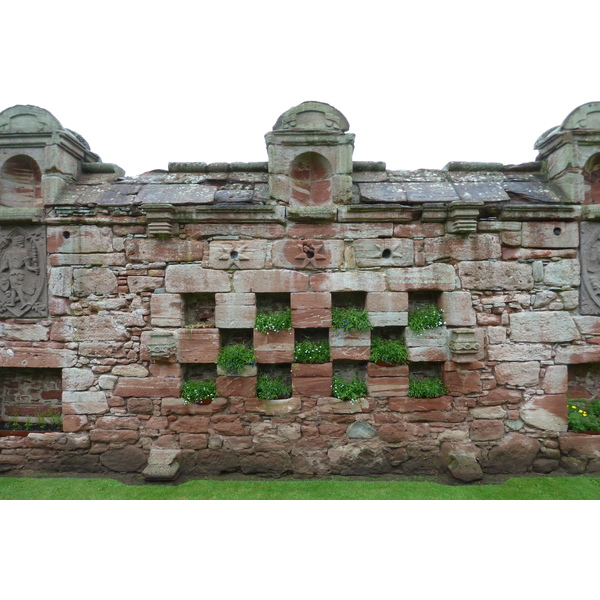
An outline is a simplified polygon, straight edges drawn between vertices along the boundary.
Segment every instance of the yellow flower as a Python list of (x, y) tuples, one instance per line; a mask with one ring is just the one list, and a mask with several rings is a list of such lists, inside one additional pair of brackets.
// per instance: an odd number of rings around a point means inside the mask
[(573, 405), (572, 404), (571, 408), (576, 409), (577, 407)]
[(585, 412), (584, 411), (580, 409), (578, 412), (581, 413)]

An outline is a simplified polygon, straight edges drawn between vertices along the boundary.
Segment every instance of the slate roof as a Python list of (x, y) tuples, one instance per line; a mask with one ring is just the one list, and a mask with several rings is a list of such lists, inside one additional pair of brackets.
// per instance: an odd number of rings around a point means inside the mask
[[(486, 203), (531, 203), (554, 204), (563, 202), (560, 191), (547, 180), (541, 162), (506, 166), (495, 163), (450, 163), (441, 170), (387, 171), (384, 163), (356, 162), (353, 174), (353, 199), (355, 204), (379, 204), (420, 205), (435, 203), (482, 201)], [(135, 177), (119, 176), (119, 172), (107, 173), (84, 173), (74, 185), (69, 186), (55, 202), (59, 205), (116, 206), (155, 204), (185, 205), (246, 204), (265, 204), (269, 201), (267, 163), (170, 163), (168, 171), (156, 170)]]

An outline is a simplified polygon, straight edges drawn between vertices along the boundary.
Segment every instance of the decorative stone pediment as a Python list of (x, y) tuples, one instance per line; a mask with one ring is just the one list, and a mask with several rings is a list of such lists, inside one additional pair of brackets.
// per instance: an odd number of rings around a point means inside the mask
[(349, 128), (349, 123), (345, 116), (338, 110), (329, 104), (318, 102), (308, 101), (292, 108), (282, 114), (274, 125), (273, 130), (320, 131), (329, 131), (346, 132)]

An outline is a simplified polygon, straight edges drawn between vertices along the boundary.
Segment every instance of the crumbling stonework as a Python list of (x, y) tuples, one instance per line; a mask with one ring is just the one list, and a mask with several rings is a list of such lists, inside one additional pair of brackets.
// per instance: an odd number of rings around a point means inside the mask
[[(600, 467), (600, 437), (567, 433), (567, 391), (592, 392), (577, 367), (600, 363), (600, 278), (597, 167), (600, 150), (600, 103), (585, 104), (537, 141), (538, 161), (522, 165), (450, 162), (443, 170), (387, 171), (384, 163), (351, 161), (354, 139), (345, 116), (329, 105), (310, 101), (285, 112), (267, 136), (268, 163), (170, 163), (168, 169), (128, 178), (118, 166), (101, 162), (79, 135), (64, 128), (47, 110), (21, 105), (0, 112), (0, 374), (3, 386), (1, 418), (28, 419), (38, 407), (62, 410), (62, 430), (0, 436), (0, 472), (27, 470), (138, 473), (155, 480), (236, 472), (255, 475), (297, 476), (448, 473), (468, 482), (490, 473), (597, 472)], [(346, 334), (332, 328), (332, 308), (350, 301), (367, 310), (375, 332), (401, 336), (408, 348), (409, 364), (394, 366), (370, 363), (372, 333)], [(254, 348), (257, 364), (236, 376), (215, 368), (220, 347), (238, 339)], [(253, 328), (258, 310), (270, 303), (291, 308), (292, 330), (264, 334)], [(409, 311), (425, 299), (443, 308), (445, 325), (419, 334), (407, 328)], [(330, 341), (331, 361), (320, 364), (294, 364), (294, 343), (308, 335)], [(208, 405), (183, 404), (181, 383), (193, 377), (216, 380), (218, 396)], [(277, 372), (290, 382), (293, 396), (266, 402), (255, 398), (258, 375)], [(337, 373), (356, 376), (367, 384), (368, 396), (352, 403), (332, 397), (332, 376)], [(415, 374), (441, 375), (447, 392), (436, 398), (409, 398), (409, 381)]]

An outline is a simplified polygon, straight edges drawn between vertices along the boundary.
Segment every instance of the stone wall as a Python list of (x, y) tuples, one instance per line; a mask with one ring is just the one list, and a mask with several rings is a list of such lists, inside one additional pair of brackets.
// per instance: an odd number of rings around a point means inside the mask
[[(283, 114), (267, 137), (269, 163), (171, 163), (169, 169), (129, 178), (116, 166), (100, 162), (80, 136), (64, 129), (48, 112), (32, 107), (14, 107), (0, 114), (0, 162), (10, 163), (0, 179), (0, 372), (3, 382), (2, 415), (15, 403), (9, 390), (31, 385), (31, 395), (62, 407), (63, 431), (0, 437), (0, 471), (143, 472), (148, 479), (227, 473), (300, 476), (450, 473), (464, 482), (479, 479), (486, 473), (596, 472), (600, 465), (600, 437), (567, 433), (567, 391), (590, 389), (590, 377), (579, 366), (600, 362), (600, 302), (596, 285), (596, 239), (600, 234), (594, 205), (565, 185), (567, 173), (553, 174), (554, 138), (542, 138), (540, 161), (523, 166), (451, 162), (443, 171), (387, 171), (382, 163), (351, 163), (352, 136), (340, 111), (319, 103), (306, 103)], [(408, 347), (408, 365), (382, 366), (369, 362), (371, 333), (345, 335), (331, 327), (332, 308), (350, 302), (367, 309), (375, 334), (402, 336)], [(218, 372), (215, 363), (222, 344), (239, 339), (254, 347), (257, 365), (239, 377)], [(293, 329), (279, 334), (262, 334), (253, 328), (258, 309), (273, 303), (291, 308)], [(308, 335), (330, 340), (332, 361), (316, 365), (293, 363), (294, 343)], [(407, 327), (409, 312), (425, 298), (444, 310), (445, 325), (418, 335)], [(283, 373), (292, 385), (292, 397), (266, 402), (255, 398), (257, 376), (266, 371)], [(185, 405), (179, 391), (188, 377), (215, 378), (218, 396), (208, 405)], [(356, 376), (367, 383), (368, 396), (352, 403), (332, 397), (332, 375)], [(410, 377), (438, 372), (447, 392), (436, 398), (408, 397)], [(13, 123), (25, 115), (40, 148)], [(15, 183), (14, 157), (26, 155), (32, 163), (19, 158), (24, 192)], [(62, 381), (62, 398), (56, 397), (57, 382)]]

